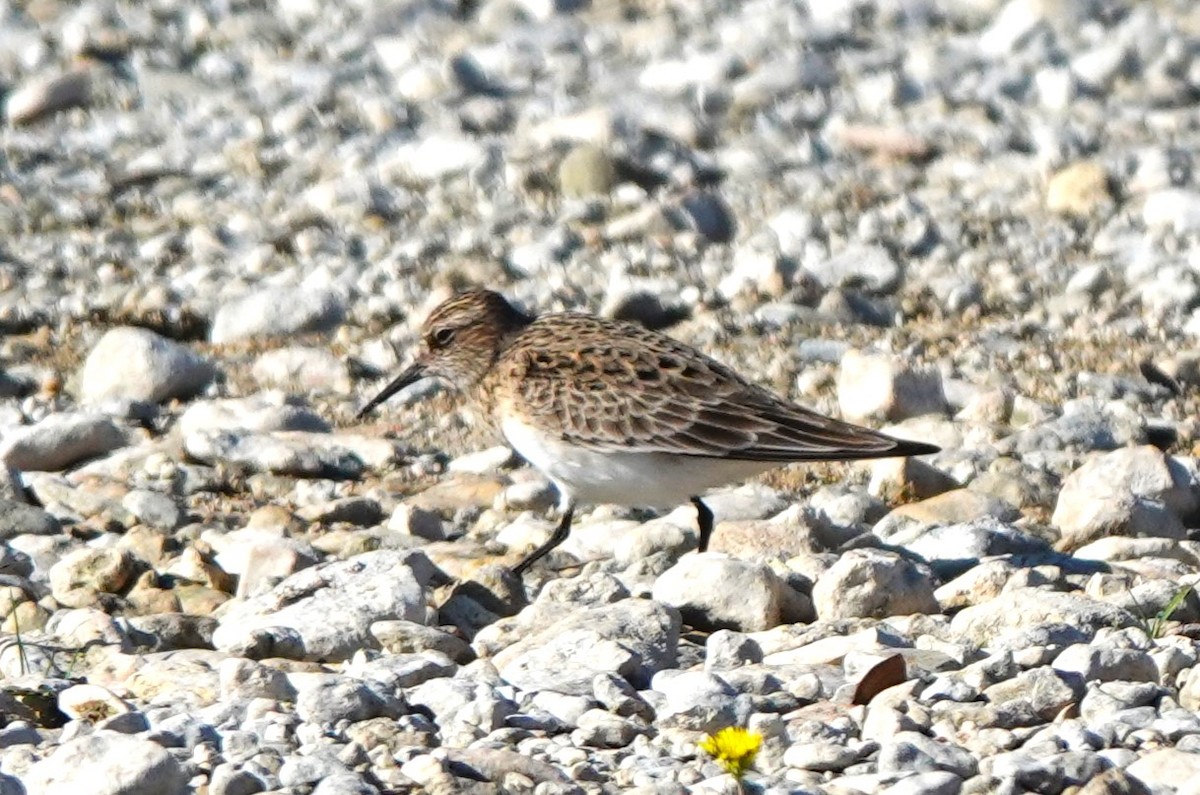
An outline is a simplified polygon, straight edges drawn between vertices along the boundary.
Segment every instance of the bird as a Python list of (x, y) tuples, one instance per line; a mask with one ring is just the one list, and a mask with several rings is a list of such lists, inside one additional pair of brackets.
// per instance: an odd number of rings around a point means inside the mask
[(715, 519), (702, 497), (709, 490), (794, 462), (837, 461), (926, 455), (940, 452), (934, 444), (904, 440), (824, 415), (780, 397), (691, 346), (636, 323), (574, 311), (530, 316), (493, 290), (471, 289), (456, 294), (434, 308), (422, 325), (419, 351), (414, 361), (358, 411), (360, 420), (405, 387), (427, 378), (437, 379), (473, 400), (519, 455), (557, 486), (559, 521), (550, 538), (523, 558), (511, 571), (518, 577), (567, 538), (579, 503), (669, 508), (690, 502), (697, 510), (698, 552), (707, 551)]

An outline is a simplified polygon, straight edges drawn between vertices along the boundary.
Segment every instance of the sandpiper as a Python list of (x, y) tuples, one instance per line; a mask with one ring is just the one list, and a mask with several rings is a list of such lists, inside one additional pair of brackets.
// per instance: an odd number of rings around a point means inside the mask
[(424, 378), (437, 378), (477, 400), (516, 451), (557, 485), (561, 518), (550, 539), (521, 560), (513, 570), (518, 576), (567, 538), (576, 506), (580, 502), (668, 508), (690, 501), (698, 512), (698, 551), (705, 552), (713, 529), (713, 514), (700, 497), (710, 488), (741, 480), (791, 462), (845, 460), (924, 455), (939, 451), (934, 445), (899, 439), (819, 414), (779, 397), (690, 346), (639, 325), (578, 313), (555, 313), (531, 318), (493, 290), (470, 290), (440, 303), (423, 324), (421, 350), (414, 362), (360, 410), (360, 418), (400, 390)]

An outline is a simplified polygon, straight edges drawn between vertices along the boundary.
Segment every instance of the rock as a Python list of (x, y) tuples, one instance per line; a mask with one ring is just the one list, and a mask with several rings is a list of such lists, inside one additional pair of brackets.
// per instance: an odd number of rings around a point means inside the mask
[(404, 503), (397, 505), (386, 524), (387, 529), (391, 531), (412, 536), (430, 541), (441, 541), (446, 539), (442, 519), (436, 512), (423, 510)]
[(1138, 759), (1124, 770), (1130, 777), (1153, 792), (1169, 792), (1184, 782), (1193, 782), (1200, 774), (1200, 754), (1169, 748), (1151, 751)]
[(180, 765), (165, 749), (156, 743), (114, 732), (101, 730), (65, 742), (48, 756), (31, 767), (25, 777), (26, 790), (43, 795), (72, 795), (83, 792), (96, 795), (181, 795), (187, 791), (187, 777)]
[(181, 433), (185, 438), (208, 432), (218, 433), (239, 430), (262, 432), (269, 431), (303, 431), (324, 433), (330, 430), (328, 422), (310, 409), (293, 401), (280, 392), (265, 392), (241, 398), (228, 398), (194, 402), (180, 417), (178, 426)]
[(295, 346), (262, 353), (252, 366), (251, 374), (263, 389), (279, 389), (291, 394), (308, 395), (314, 393), (349, 394), (353, 388), (348, 367), (344, 361), (325, 349)]
[(1200, 192), (1183, 188), (1165, 188), (1147, 193), (1142, 210), (1142, 218), (1147, 227), (1156, 228), (1171, 228), (1176, 234), (1183, 235), (1200, 230)]
[(212, 381), (215, 371), (211, 364), (186, 346), (142, 328), (120, 327), (107, 331), (88, 354), (80, 375), (80, 397), (86, 403), (102, 403), (106, 401), (128, 400), (158, 403), (174, 398), (186, 398), (197, 394)]
[(1102, 537), (1113, 535), (1148, 536), (1182, 538), (1184, 534), (1182, 519), (1196, 513), (1198, 492), (1192, 473), (1177, 461), (1150, 445), (1125, 448), (1092, 457), (1064, 480), (1051, 522), (1061, 531), (1060, 549), (1071, 551)]
[(1046, 208), (1054, 213), (1084, 217), (1094, 216), (1102, 209), (1113, 204), (1108, 185), (1108, 176), (1103, 167), (1094, 161), (1080, 161), (1069, 165), (1054, 173), (1049, 179), (1046, 190)]
[(579, 144), (571, 149), (558, 165), (558, 180), (560, 193), (566, 197), (584, 197), (608, 194), (616, 180), (615, 169), (611, 159), (603, 149), (589, 144)]
[(67, 688), (58, 694), (58, 709), (73, 720), (84, 720), (95, 724), (112, 717), (130, 712), (131, 708), (130, 704), (105, 688), (91, 684), (78, 684)]
[(1049, 545), (1041, 539), (993, 519), (984, 519), (966, 523), (934, 526), (926, 529), (916, 526), (906, 531), (890, 534), (886, 541), (890, 544), (902, 545), (909, 551), (920, 556), (938, 576), (945, 578), (956, 576), (975, 565), (982, 558), (1004, 555), (1034, 555), (1050, 553)]
[(200, 432), (184, 437), (184, 447), (189, 456), (204, 462), (241, 465), (254, 472), (345, 480), (358, 478), (364, 470), (364, 461), (353, 450), (338, 444), (337, 439), (328, 435), (297, 432), (256, 433), (226, 432)]
[(136, 560), (128, 550), (83, 548), (66, 555), (49, 570), (49, 578), (52, 591), (56, 600), (62, 604), (73, 607), (87, 607), (96, 602), (100, 594), (117, 594), (131, 582), (136, 569)]
[(429, 575), (429, 564), (422, 554), (380, 550), (303, 570), (287, 578), (270, 591), (230, 606), (220, 617), (220, 624), (212, 638), (216, 649), (258, 659), (275, 656), (304, 660), (345, 660), (359, 648), (376, 646), (369, 627), (377, 621), (399, 619), (420, 622), (425, 614), (422, 584)]
[(1052, 721), (1069, 704), (1077, 704), (1082, 696), (1082, 688), (1078, 683), (1072, 686), (1056, 667), (1040, 666), (1022, 672), (1013, 677), (987, 687), (983, 694), (990, 703), (1001, 705), (1020, 699), (1028, 703), (1030, 709), (1045, 721)]
[(1158, 668), (1151, 656), (1144, 650), (1106, 646), (1075, 644), (1063, 650), (1051, 663), (1054, 670), (1067, 674), (1075, 674), (1084, 682), (1130, 681), (1157, 682), (1159, 678)]
[(277, 701), (290, 702), (295, 700), (296, 691), (284, 671), (268, 667), (254, 661), (240, 658), (228, 658), (219, 664), (219, 684), (222, 699), (239, 701), (257, 698), (271, 699)]
[(54, 516), (39, 508), (21, 502), (0, 498), (0, 541), (6, 541), (19, 535), (52, 536), (58, 534), (61, 530), (60, 524)]
[(389, 620), (377, 622), (371, 625), (370, 632), (385, 652), (392, 655), (430, 651), (441, 652), (456, 662), (463, 663), (469, 662), (474, 656), (474, 652), (466, 641), (459, 637), (434, 627), (430, 627), (411, 621)]
[(870, 549), (856, 549), (843, 554), (831, 568), (820, 576), (813, 588), (813, 603), (819, 617), (825, 620), (837, 618), (877, 617), (939, 612), (930, 575), (907, 560), (893, 553)]
[(264, 588), (272, 587), (281, 580), (316, 563), (322, 556), (307, 543), (274, 530), (248, 527), (228, 534), (214, 536), (209, 540), (216, 552), (213, 560), (227, 573), (238, 576), (237, 597), (244, 598), (259, 595)]
[(728, 243), (733, 239), (736, 228), (736, 222), (731, 209), (722, 197), (713, 192), (698, 190), (684, 196), (680, 204), (684, 217), (699, 234), (709, 241), (715, 243)]
[(5, 105), (5, 115), (12, 125), (28, 124), (50, 114), (74, 107), (85, 106), (91, 101), (93, 76), (89, 70), (79, 69), (28, 83), (17, 88), (8, 95)]
[(345, 311), (342, 299), (331, 290), (281, 287), (261, 289), (222, 303), (214, 316), (209, 339), (216, 344), (252, 338), (287, 337), (312, 332), (331, 332), (343, 322)]
[[(852, 747), (826, 741), (818, 741), (789, 746), (783, 754), (783, 764), (790, 768), (822, 772), (827, 771), (841, 772), (864, 757), (864, 752), (870, 753), (866, 748)], [(874, 745), (868, 744), (873, 751)]]
[(918, 458), (905, 457), (877, 459), (869, 464), (871, 475), (868, 491), (871, 495), (893, 500), (902, 495), (919, 499), (926, 499), (959, 488), (960, 484), (953, 478)]
[(396, 718), (403, 712), (400, 703), (377, 692), (366, 683), (343, 676), (319, 674), (313, 675), (295, 676), (297, 689), (296, 708), (297, 715), (307, 722), (330, 728), (340, 719), (353, 723), (378, 717)]
[(1033, 628), (1066, 624), (1089, 638), (1103, 627), (1124, 627), (1137, 625), (1137, 619), (1126, 611), (1109, 604), (1091, 599), (1078, 593), (1065, 593), (1032, 588), (1017, 588), (1006, 591), (991, 601), (965, 608), (954, 616), (950, 623), (953, 632), (969, 642), (986, 647), (993, 647), (1004, 638)]
[(879, 772), (931, 772), (940, 770), (950, 772), (963, 779), (968, 778), (978, 771), (978, 763), (967, 749), (949, 742), (941, 742), (916, 731), (902, 731), (880, 743), (878, 761)]
[(781, 297), (787, 292), (794, 278), (795, 264), (780, 252), (780, 245), (776, 236), (768, 232), (760, 234), (738, 244), (734, 248), (730, 270), (720, 281), (717, 288), (719, 294), (728, 301), (741, 295)]
[(496, 654), (492, 660), (505, 680), (524, 690), (549, 690), (578, 695), (590, 695), (592, 683), (597, 674), (616, 673), (638, 687), (645, 687), (654, 673), (675, 664), (681, 621), (678, 611), (651, 601), (624, 599), (613, 604), (578, 610), (553, 623), (536, 630)]
[(718, 675), (700, 671), (665, 671), (655, 676), (652, 684), (653, 690), (664, 695), (666, 700), (656, 710), (658, 724), (664, 727), (686, 729), (714, 734), (724, 728), (746, 722), (738, 712), (746, 707), (740, 703), (736, 689)]
[(85, 460), (103, 455), (128, 444), (126, 433), (107, 416), (78, 412), (50, 414), (34, 425), (22, 427), (6, 434), (0, 442), (0, 462), (20, 471), (59, 471)]
[(131, 489), (121, 500), (122, 507), (144, 524), (163, 531), (170, 532), (178, 527), (183, 517), (180, 507), (174, 499), (160, 492), (143, 489)]
[(654, 584), (652, 594), (654, 599), (678, 609), (684, 623), (702, 630), (731, 629), (747, 632), (768, 629), (780, 623), (781, 589), (785, 586), (767, 566), (708, 553), (684, 556), (677, 564), (658, 577)]
[(837, 381), (838, 402), (842, 414), (848, 421), (859, 422), (871, 419), (885, 419), (893, 421), (925, 414), (944, 412), (946, 404), (940, 374), (935, 370), (914, 369), (887, 355), (865, 353), (850, 349), (842, 356)]
[(871, 528), (872, 533), (888, 543), (904, 543), (904, 538), (916, 538), (923, 534), (932, 526), (972, 523), (978, 521), (982, 524), (990, 518), (1000, 523), (1014, 522), (1020, 517), (1020, 512), (1007, 502), (969, 489), (957, 489), (927, 499), (899, 506), (889, 513)]
[(887, 250), (880, 246), (852, 246), (824, 261), (806, 265), (806, 269), (826, 288), (844, 288), (862, 290), (873, 293), (889, 294), (896, 291), (902, 282), (903, 274), (901, 267)]

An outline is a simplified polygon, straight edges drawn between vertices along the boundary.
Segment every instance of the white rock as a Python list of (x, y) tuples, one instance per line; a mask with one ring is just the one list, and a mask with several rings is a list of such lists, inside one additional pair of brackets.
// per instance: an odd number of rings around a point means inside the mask
[(1051, 522), (1062, 534), (1061, 547), (1072, 550), (1105, 536), (1118, 535), (1181, 538), (1185, 535), (1182, 519), (1192, 517), (1197, 510), (1199, 493), (1192, 470), (1178, 460), (1149, 445), (1123, 448), (1091, 457), (1063, 481)]
[(6, 434), (0, 442), (0, 463), (19, 471), (59, 471), (84, 460), (105, 454), (128, 444), (127, 435), (107, 416), (73, 412), (49, 415), (34, 425), (21, 427)]
[(186, 346), (142, 328), (122, 327), (109, 330), (89, 353), (80, 376), (81, 399), (92, 404), (108, 400), (134, 400), (155, 403), (194, 395), (210, 383), (216, 372), (209, 362)]
[(376, 621), (398, 619), (420, 622), (426, 617), (422, 584), (429, 575), (429, 564), (422, 554), (380, 550), (307, 569), (292, 575), (269, 592), (233, 605), (223, 613), (212, 640), (217, 649), (253, 658), (277, 656), (307, 660), (345, 660), (360, 648), (376, 645), (369, 627)]
[(940, 611), (933, 592), (932, 575), (896, 554), (873, 549), (856, 549), (843, 554), (836, 563), (819, 578), (813, 588), (813, 603), (821, 619), (869, 617), (883, 617), (918, 613), (932, 614)]
[(1151, 192), (1146, 196), (1142, 211), (1143, 220), (1146, 226), (1153, 228), (1169, 227), (1177, 234), (1186, 234), (1200, 230), (1200, 192), (1182, 188), (1166, 188)]
[(10, 93), (5, 104), (5, 114), (10, 123), (17, 125), (32, 122), (48, 114), (69, 108), (84, 105), (90, 101), (92, 84), (92, 74), (86, 70), (77, 70), (22, 85)]
[(58, 709), (74, 720), (85, 720), (96, 723), (118, 714), (123, 714), (131, 710), (131, 705), (106, 688), (92, 684), (78, 684), (67, 688), (58, 694)]
[(852, 246), (833, 256), (820, 262), (806, 264), (806, 269), (826, 288), (840, 288), (863, 289), (870, 292), (887, 294), (893, 292), (899, 287), (903, 277), (903, 272), (899, 264), (885, 248), (878, 246)]
[(894, 421), (925, 414), (944, 412), (946, 406), (940, 373), (932, 369), (914, 369), (890, 355), (864, 353), (856, 350), (850, 350), (843, 354), (837, 380), (837, 391), (840, 411), (847, 420), (854, 421), (882, 418)]
[(263, 353), (254, 363), (251, 373), (262, 388), (278, 388), (289, 392), (303, 394), (322, 392), (348, 394), (352, 387), (349, 371), (346, 362), (325, 349), (294, 346)]
[(286, 337), (307, 332), (330, 332), (341, 324), (345, 315), (344, 303), (340, 296), (330, 290), (317, 288), (268, 288), (252, 292), (222, 303), (214, 316), (209, 339), (216, 344), (251, 338)]
[(704, 630), (731, 629), (747, 632), (768, 629), (780, 623), (781, 589), (785, 586), (770, 568), (764, 565), (726, 557), (716, 552), (685, 556), (656, 580), (652, 592), (653, 599), (678, 609), (685, 623)]
[(101, 730), (67, 741), (30, 768), (24, 778), (27, 792), (39, 795), (156, 795), (180, 795), (187, 791), (187, 777), (180, 765), (162, 746), (154, 742), (110, 731)]

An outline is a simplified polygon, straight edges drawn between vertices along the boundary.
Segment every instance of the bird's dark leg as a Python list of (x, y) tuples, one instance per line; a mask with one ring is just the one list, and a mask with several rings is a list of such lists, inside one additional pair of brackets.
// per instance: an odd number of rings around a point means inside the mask
[(691, 500), (697, 511), (697, 520), (699, 531), (699, 540), (697, 552), (705, 552), (713, 530), (713, 513), (703, 501), (698, 497), (692, 497)]
[(517, 564), (511, 571), (515, 576), (520, 577), (536, 562), (565, 540), (568, 536), (572, 521), (575, 506), (572, 502), (567, 504), (563, 511), (558, 525), (549, 539)]

